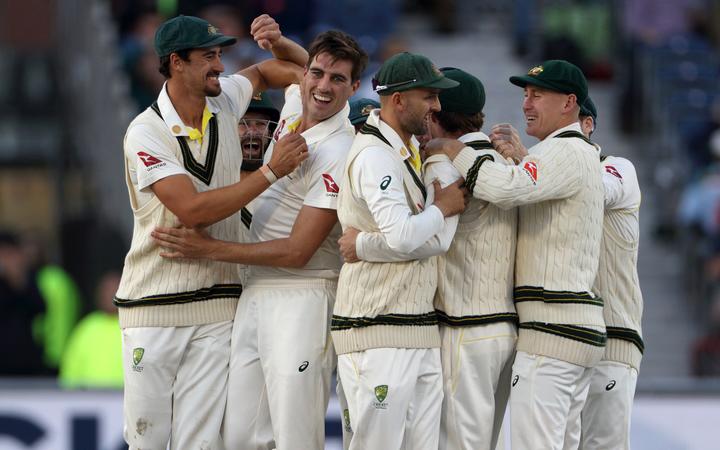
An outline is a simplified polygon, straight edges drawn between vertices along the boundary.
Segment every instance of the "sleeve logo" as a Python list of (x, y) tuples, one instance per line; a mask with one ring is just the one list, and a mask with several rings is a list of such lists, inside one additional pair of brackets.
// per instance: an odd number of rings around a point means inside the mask
[(143, 164), (147, 167), (151, 167), (161, 163), (162, 161), (155, 157), (145, 152), (141, 152), (143, 151), (137, 153), (138, 157), (142, 160)]
[(326, 188), (326, 191), (331, 194), (335, 194), (339, 193), (340, 189), (336, 182), (335, 181), (330, 174), (325, 173), (321, 175)]
[(273, 136), (273, 140), (277, 141), (279, 139), (280, 135), (282, 132), (286, 123), (286, 120), (284, 119), (282, 120), (281, 120), (277, 127), (275, 132)]
[(526, 162), (523, 166), (523, 170), (529, 175), (532, 180), (533, 184), (536, 184), (538, 179), (538, 169), (536, 163), (532, 162)]
[(612, 165), (608, 165), (606, 166), (605, 167), (605, 171), (610, 174), (622, 180), (622, 177), (618, 170), (613, 166)]
[(393, 177), (389, 176), (389, 175), (382, 178), (380, 185), (381, 190), (385, 191), (391, 182), (392, 178)]

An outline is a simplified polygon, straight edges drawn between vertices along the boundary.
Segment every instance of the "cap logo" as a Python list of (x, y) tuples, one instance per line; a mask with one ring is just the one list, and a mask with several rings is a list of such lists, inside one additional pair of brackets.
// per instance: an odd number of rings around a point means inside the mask
[(258, 93), (252, 97), (252, 100), (258, 101), (262, 101), (262, 93)]
[(541, 66), (537, 66), (532, 68), (531, 68), (528, 73), (528, 75), (532, 76), (536, 76), (543, 72), (543, 67)]
[(372, 110), (376, 108), (374, 106), (369, 104), (364, 106), (361, 111), (361, 115), (366, 116), (364, 115), (369, 115)]
[(433, 73), (434, 73), (438, 76), (443, 76), (442, 72), (433, 64), (431, 65), (432, 69)]
[(209, 35), (214, 35), (218, 34), (218, 30), (215, 26), (208, 24), (208, 26), (207, 30)]

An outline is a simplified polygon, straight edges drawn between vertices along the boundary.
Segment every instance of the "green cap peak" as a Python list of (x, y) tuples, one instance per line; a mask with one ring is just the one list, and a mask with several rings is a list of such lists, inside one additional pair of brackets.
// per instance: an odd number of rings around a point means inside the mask
[(380, 95), (389, 95), (393, 93), (419, 88), (446, 89), (457, 87), (458, 83), (445, 77), (441, 71), (437, 69), (427, 57), (407, 52), (403, 52), (394, 55), (384, 62), (373, 80), (374, 90)]
[(234, 44), (238, 40), (234, 37), (224, 35), (215, 27), (205, 20), (197, 17), (181, 15), (168, 20), (159, 26), (155, 34), (155, 49), (158, 56), (162, 57), (181, 50), (219, 46), (226, 46)]

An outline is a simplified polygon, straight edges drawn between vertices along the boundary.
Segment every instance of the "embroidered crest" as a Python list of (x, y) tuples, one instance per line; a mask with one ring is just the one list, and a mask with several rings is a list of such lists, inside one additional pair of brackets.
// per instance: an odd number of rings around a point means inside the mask
[(543, 67), (541, 66), (535, 66), (529, 70), (528, 75), (532, 76), (536, 76), (543, 72)]

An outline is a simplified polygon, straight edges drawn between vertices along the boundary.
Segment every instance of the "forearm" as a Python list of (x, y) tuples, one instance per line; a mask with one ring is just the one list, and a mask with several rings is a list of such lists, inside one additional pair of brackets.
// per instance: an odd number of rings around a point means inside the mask
[(279, 60), (288, 61), (302, 67), (306, 67), (308, 60), (308, 53), (302, 46), (286, 37), (282, 36), (273, 46), (271, 51), (274, 57)]
[(177, 213), (178, 217), (185, 226), (193, 228), (204, 228), (227, 218), (236, 213), (269, 187), (269, 183), (263, 174), (259, 171), (255, 172), (244, 178), (239, 182), (222, 188), (197, 193), (192, 196), (186, 204), (184, 211)]
[(296, 248), (290, 238), (285, 238), (256, 243), (242, 243), (222, 241), (214, 241), (212, 247), (208, 249), (207, 258), (218, 261), (250, 265), (280, 267), (300, 268), (306, 265), (312, 255), (305, 255), (301, 248)]
[(396, 262), (413, 260), (427, 258), (445, 253), (448, 249), (451, 243), (458, 224), (458, 216), (453, 216), (445, 219), (445, 225), (441, 231), (432, 237), (419, 247), (409, 252), (399, 252), (394, 250), (389, 247), (382, 233), (376, 232), (365, 232), (358, 235), (356, 243), (356, 251), (359, 259), (370, 262)]

